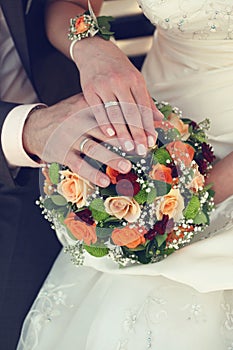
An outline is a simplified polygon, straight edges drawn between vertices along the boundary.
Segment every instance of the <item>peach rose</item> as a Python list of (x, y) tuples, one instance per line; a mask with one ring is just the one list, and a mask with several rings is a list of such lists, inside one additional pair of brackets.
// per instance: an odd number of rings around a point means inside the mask
[(158, 164), (156, 164), (152, 166), (152, 170), (149, 172), (149, 176), (154, 180), (157, 180), (172, 184), (171, 183), (173, 182), (172, 176), (172, 172), (171, 169), (162, 164), (156, 163)]
[(170, 123), (178, 130), (182, 137), (182, 140), (187, 140), (190, 135), (189, 130), (188, 132), (189, 126), (190, 125), (183, 123), (183, 122), (176, 113), (171, 113), (167, 118)]
[(86, 200), (88, 195), (92, 192), (93, 188), (93, 186), (86, 180), (85, 180), (77, 175), (78, 174), (73, 173), (68, 170), (63, 170), (65, 171), (61, 171), (61, 174), (66, 178), (59, 183), (58, 188), (58, 192), (65, 197), (68, 202), (74, 203), (76, 204), (78, 208), (80, 208), (86, 205)]
[(112, 233), (112, 237), (111, 237), (114, 243), (115, 244), (119, 246), (125, 246), (132, 249), (135, 248), (141, 244), (144, 244), (146, 241), (144, 235), (148, 232), (143, 228), (131, 228), (128, 226), (125, 227), (120, 229), (121, 228), (115, 228)]
[(137, 201), (133, 198), (125, 196), (120, 196), (116, 197), (108, 197), (105, 201), (104, 203), (105, 207), (107, 213), (116, 217), (120, 219), (124, 218), (126, 221), (131, 222), (135, 222), (140, 216), (141, 210), (139, 205)]
[(161, 198), (158, 202), (158, 205), (156, 209), (156, 215), (159, 221), (160, 220), (162, 219), (163, 215), (168, 215), (170, 219), (171, 218), (172, 218), (177, 222), (181, 219), (183, 215), (182, 212), (184, 208), (184, 202), (183, 198), (180, 193), (179, 189), (171, 189), (169, 193)]
[(187, 186), (191, 191), (196, 192), (201, 188), (203, 188), (205, 180), (204, 176), (200, 173), (198, 169), (198, 165), (196, 163), (193, 168), (194, 171), (194, 175), (192, 180), (188, 186)]
[(95, 228), (95, 225), (88, 225), (82, 221), (78, 220), (75, 220), (76, 215), (72, 211), (67, 217), (64, 221), (70, 231), (74, 237), (81, 241), (83, 240), (86, 245), (90, 245), (96, 243), (97, 239)]
[(179, 141), (173, 141), (166, 145), (166, 148), (169, 153), (173, 159), (179, 160), (183, 162), (186, 166), (189, 166), (191, 163), (193, 159), (194, 155), (195, 152), (193, 147), (187, 143), (185, 143), (181, 141), (177, 140)]
[(90, 24), (85, 22), (84, 16), (79, 17), (76, 21), (75, 24), (76, 33), (74, 34), (79, 34), (84, 33), (90, 28)]

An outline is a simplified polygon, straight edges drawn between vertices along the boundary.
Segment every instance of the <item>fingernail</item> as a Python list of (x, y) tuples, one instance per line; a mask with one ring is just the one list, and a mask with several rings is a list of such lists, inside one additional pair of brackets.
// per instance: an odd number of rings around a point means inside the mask
[(111, 128), (107, 128), (107, 130), (106, 130), (109, 136), (111, 136), (115, 135), (115, 131)]
[(155, 140), (153, 136), (149, 135), (147, 139), (148, 141), (148, 146), (150, 147), (154, 147), (155, 145)]
[(126, 141), (124, 144), (127, 151), (132, 151), (134, 148), (134, 146), (132, 142), (130, 141)]
[(100, 183), (103, 187), (107, 187), (110, 183), (109, 179), (104, 177), (101, 177), (99, 181), (100, 181)]
[(129, 171), (131, 167), (130, 163), (122, 160), (120, 161), (119, 161), (118, 165), (119, 169), (125, 172)]
[(145, 155), (147, 151), (145, 146), (143, 144), (139, 144), (137, 147), (137, 151), (139, 155)]

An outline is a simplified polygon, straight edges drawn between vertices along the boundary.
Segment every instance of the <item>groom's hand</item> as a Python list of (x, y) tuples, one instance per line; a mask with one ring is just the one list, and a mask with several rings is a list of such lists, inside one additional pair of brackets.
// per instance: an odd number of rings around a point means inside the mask
[(103, 146), (101, 142), (108, 142), (114, 145), (119, 146), (118, 140), (108, 140), (99, 127), (94, 116), (84, 98), (82, 94), (78, 94), (60, 102), (50, 107), (33, 111), (28, 118), (23, 131), (23, 141), (24, 147), (27, 153), (38, 157), (43, 161), (48, 162), (57, 162), (68, 166), (74, 172), (94, 183), (102, 187), (108, 186), (110, 181), (108, 176), (92, 166), (85, 161), (85, 155), (101, 162), (122, 173), (127, 173), (131, 168), (131, 163), (127, 160), (112, 152)]

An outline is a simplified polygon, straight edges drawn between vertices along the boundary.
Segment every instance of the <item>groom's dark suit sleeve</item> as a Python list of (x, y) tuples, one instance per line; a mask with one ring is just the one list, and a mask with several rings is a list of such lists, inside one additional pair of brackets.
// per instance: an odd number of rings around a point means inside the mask
[[(56, 256), (61, 248), (54, 232), (43, 218), (35, 202), (39, 195), (39, 173), (37, 169), (27, 168), (21, 168), (16, 178), (13, 177), (4, 156), (0, 141), (0, 350), (15, 350), (23, 320), (49, 271)], [(25, 15), (25, 3), (18, 0), (0, 0), (0, 3), (22, 62), (40, 101), (49, 105), (80, 91), (77, 70), (74, 64), (50, 46), (45, 35), (43, 23), (43, 1), (33, 0), (29, 14)], [(0, 100), (0, 133), (5, 119), (10, 110), (17, 105)]]

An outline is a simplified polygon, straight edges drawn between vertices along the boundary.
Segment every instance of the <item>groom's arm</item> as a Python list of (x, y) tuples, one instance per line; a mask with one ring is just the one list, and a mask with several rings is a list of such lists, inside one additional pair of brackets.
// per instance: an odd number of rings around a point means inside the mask
[[(14, 186), (14, 180), (11, 172), (8, 166), (8, 164), (2, 149), (2, 142), (0, 142), (0, 184), (5, 184), (9, 186)], [(17, 106), (17, 104), (0, 101), (0, 131), (2, 135), (2, 129), (4, 121), (8, 114), (13, 108)]]
[(18, 171), (21, 166), (34, 168), (39, 167), (39, 164), (32, 159), (25, 151), (23, 145), (23, 140), (22, 138), (25, 122), (29, 115), (31, 111), (35, 108), (40, 108), (45, 106), (41, 103), (29, 104), (19, 104), (0, 101), (0, 165), (1, 169), (0, 174), (0, 183), (9, 186), (14, 186)]

